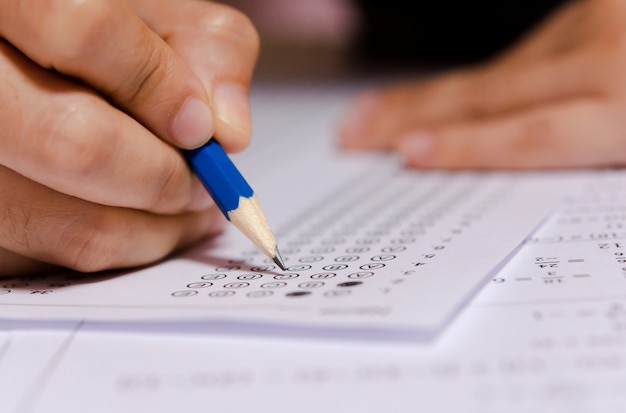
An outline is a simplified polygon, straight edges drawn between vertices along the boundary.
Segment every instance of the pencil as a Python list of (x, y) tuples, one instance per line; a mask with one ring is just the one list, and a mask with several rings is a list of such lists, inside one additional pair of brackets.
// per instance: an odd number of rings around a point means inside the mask
[(196, 149), (183, 151), (186, 158), (191, 168), (198, 177), (226, 218), (231, 222), (267, 256), (282, 270), (286, 270), (283, 260), (278, 250), (276, 241), (254, 192), (245, 179), (216, 140), (212, 138), (204, 145)]

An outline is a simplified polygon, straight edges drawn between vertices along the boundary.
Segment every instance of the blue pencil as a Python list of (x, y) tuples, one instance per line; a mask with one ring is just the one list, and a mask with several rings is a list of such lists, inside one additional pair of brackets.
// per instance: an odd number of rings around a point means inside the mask
[(267, 256), (285, 272), (286, 268), (278, 250), (275, 238), (269, 226), (254, 192), (220, 145), (215, 139), (211, 139), (208, 143), (196, 149), (183, 151), (186, 158), (191, 168), (198, 177), (226, 218), (230, 221), (241, 231)]

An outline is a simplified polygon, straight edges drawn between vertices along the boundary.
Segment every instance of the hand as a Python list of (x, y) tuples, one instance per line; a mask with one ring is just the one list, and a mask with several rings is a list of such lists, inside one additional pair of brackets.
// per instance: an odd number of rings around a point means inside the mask
[(423, 168), (477, 168), (481, 169), (502, 168), (512, 169), (592, 167), (626, 165), (626, 40), (626, 2), (619, 0), (585, 0), (568, 3), (519, 43), (502, 55), (476, 67), (461, 69), (424, 81), (402, 84), (366, 93), (357, 99), (340, 131), (342, 145), (349, 148), (395, 149), (409, 166)]
[(87, 272), (151, 263), (220, 229), (222, 219), (197, 179), (193, 177), (176, 147), (189, 148), (198, 147), (214, 135), (229, 152), (244, 149), (250, 138), (250, 123), (247, 92), (258, 50), (258, 36), (247, 18), (226, 6), (195, 0), (46, 0), (32, 1), (6, 0), (0, 7), (0, 58), (0, 238), (0, 275), (25, 274), (61, 266)]

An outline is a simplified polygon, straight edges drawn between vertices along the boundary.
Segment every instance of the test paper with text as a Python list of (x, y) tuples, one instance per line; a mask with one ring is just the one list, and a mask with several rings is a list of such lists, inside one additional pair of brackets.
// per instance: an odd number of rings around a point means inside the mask
[(334, 124), (342, 112), (349, 94), (341, 90), (316, 94), (315, 89), (283, 91), (259, 88), (253, 92), (252, 106), (255, 131), (252, 147), (233, 158), (259, 196), (289, 271), (282, 272), (233, 227), (200, 245), (155, 265), (134, 270), (93, 275), (69, 273), (54, 276), (11, 279), (0, 282), (0, 318), (16, 320), (87, 320), (103, 322), (149, 323), (147, 328), (173, 322), (200, 330), (257, 331), (302, 335), (372, 336), (394, 338), (430, 337), (449, 321), (549, 215), (570, 190), (580, 186), (585, 176), (543, 173), (411, 171), (402, 167), (392, 155), (380, 153), (345, 153), (334, 145)]

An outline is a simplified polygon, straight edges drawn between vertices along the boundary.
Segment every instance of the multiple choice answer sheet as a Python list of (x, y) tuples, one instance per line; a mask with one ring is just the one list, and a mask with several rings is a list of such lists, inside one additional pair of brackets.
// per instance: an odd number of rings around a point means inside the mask
[(402, 168), (391, 154), (343, 153), (333, 142), (332, 126), (345, 104), (348, 94), (339, 92), (329, 94), (299, 91), (286, 94), (262, 89), (253, 94), (253, 117), (258, 121), (254, 146), (236, 160), (259, 196), (275, 233), (288, 271), (282, 272), (231, 225), (224, 233), (191, 250), (156, 265), (130, 271), (93, 276), (71, 273), (48, 277), (25, 277), (0, 283), (0, 318), (15, 320), (82, 320), (108, 322), (151, 323), (143, 328), (170, 328), (169, 323), (187, 323), (192, 330), (253, 332), (293, 335), (368, 337), (380, 339), (429, 339), (439, 332), (554, 209), (565, 196), (591, 178), (583, 174), (417, 171)]
[[(13, 394), (18, 408), (11, 413), (83, 412), (87, 402), (92, 413), (151, 411), (155, 413), (178, 411), (190, 413), (210, 411), (229, 412), (315, 413), (357, 411), (366, 413), (427, 411), (481, 413), (609, 413), (626, 411), (626, 263), (626, 172), (592, 173), (592, 184), (583, 184), (543, 226), (524, 242), (516, 255), (492, 277), (477, 296), (435, 341), (410, 343), (334, 340), (305, 340), (274, 337), (240, 337), (214, 334), (114, 333), (97, 324), (76, 323), (53, 333), (27, 330), (12, 331), (13, 340), (29, 334), (55, 339), (51, 348), (12, 346), (16, 351), (22, 347), (23, 370), (34, 371), (34, 385)], [(0, 358), (0, 372), (6, 372), (6, 358)]]

